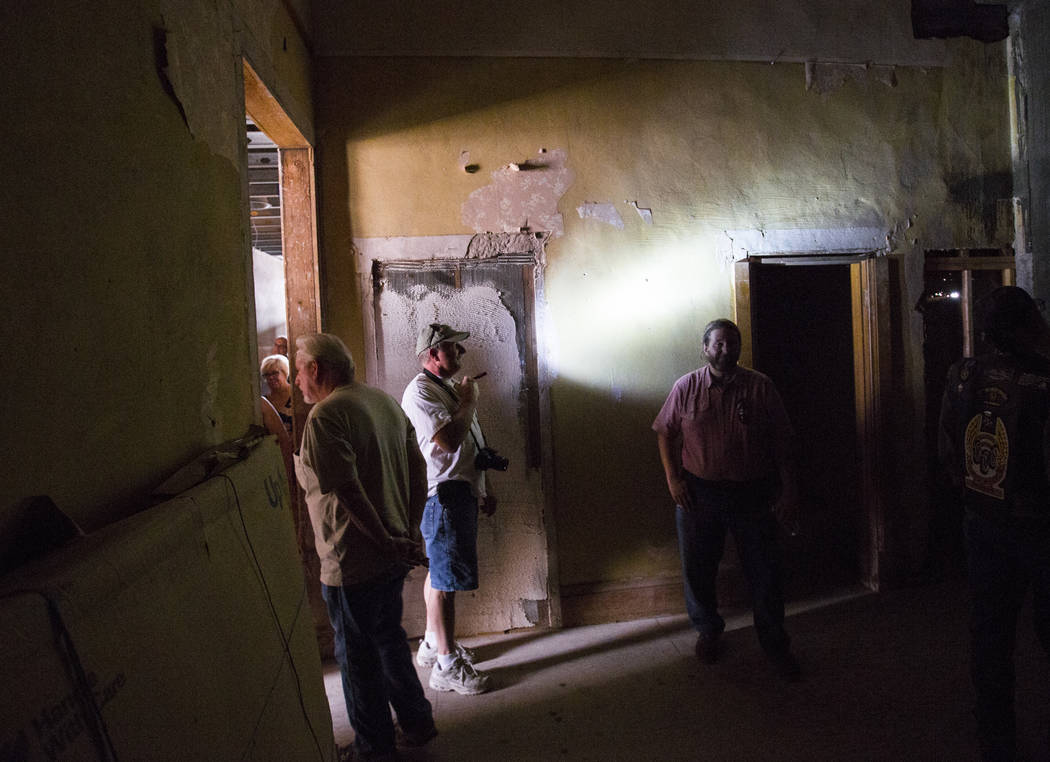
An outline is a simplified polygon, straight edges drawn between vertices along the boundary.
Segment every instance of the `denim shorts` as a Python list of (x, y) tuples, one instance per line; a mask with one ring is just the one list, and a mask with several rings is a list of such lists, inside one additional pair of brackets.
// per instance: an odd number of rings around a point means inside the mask
[(477, 538), (478, 504), (467, 482), (453, 481), (439, 484), (438, 494), (429, 498), (426, 503), (420, 527), (429, 561), (430, 583), (433, 589), (447, 592), (474, 590), (478, 588)]

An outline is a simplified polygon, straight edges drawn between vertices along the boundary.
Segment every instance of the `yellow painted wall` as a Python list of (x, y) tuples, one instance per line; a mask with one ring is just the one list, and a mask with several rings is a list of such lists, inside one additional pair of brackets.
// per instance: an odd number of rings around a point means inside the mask
[[(565, 151), (574, 179), (558, 203), (565, 230), (547, 245), (546, 289), (552, 394), (558, 553), (561, 585), (674, 576), (678, 568), (672, 514), (650, 424), (673, 380), (698, 365), (700, 332), (705, 321), (730, 313), (732, 286), (725, 231), (875, 227), (885, 230), (889, 253), (901, 261), (894, 342), (903, 375), (897, 413), (912, 416), (890, 478), (921, 489), (922, 403), (921, 319), (909, 309), (922, 291), (922, 249), (1010, 242), (1010, 231), (995, 222), (996, 194), (1010, 168), (1003, 47), (951, 42), (946, 68), (898, 67), (888, 73), (858, 72), (824, 94), (806, 90), (805, 65), (721, 62), (466, 58), (323, 58), (318, 60), (317, 121), (321, 127), (319, 179), (329, 329), (348, 337), (356, 356), (365, 356), (352, 243), (354, 237), (422, 237), (477, 233), (463, 222), (463, 206), (502, 166), (540, 157), (540, 149)], [(615, 204), (624, 229), (578, 216), (576, 208), (589, 201)], [(922, 519), (908, 506), (893, 509), (907, 538)], [(648, 227), (627, 201), (652, 209), (654, 224)], [(462, 169), (463, 150), (480, 169), (471, 175)]]
[[(0, 129), (3, 138), (0, 245), (5, 265), (0, 284), (0, 342), (7, 393), (2, 438), (8, 464), (0, 492), (0, 531), (12, 505), (27, 495), (46, 494), (89, 530), (142, 508), (149, 490), (208, 445), (242, 434), (256, 416), (257, 371), (250, 304), (251, 273), (244, 180), (244, 112), (240, 57), (245, 54), (307, 135), (313, 131), (309, 60), (281, 0), (251, 3), (250, 16), (237, 4), (199, 0), (81, 3), (46, 1), (5, 3), (0, 10), (0, 85), (7, 115)], [(158, 69), (157, 49), (165, 54), (170, 94)]]

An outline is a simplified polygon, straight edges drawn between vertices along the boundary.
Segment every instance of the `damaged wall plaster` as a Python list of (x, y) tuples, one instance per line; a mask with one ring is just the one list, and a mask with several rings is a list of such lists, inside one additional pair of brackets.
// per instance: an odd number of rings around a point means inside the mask
[(720, 255), (723, 261), (729, 263), (757, 255), (794, 254), (821, 254), (874, 252), (885, 253), (892, 248), (885, 229), (873, 227), (856, 227), (852, 228), (788, 230), (726, 230), (720, 249)]
[(448, 235), (444, 236), (406, 236), (379, 238), (367, 237), (357, 237), (352, 240), (352, 250), (355, 256), (358, 274), (370, 274), (373, 261), (392, 261), (460, 258), (464, 256), (474, 236), (470, 235)]
[[(167, 66), (163, 72), (171, 83), (173, 94), (192, 135), (206, 144), (212, 152), (238, 164), (243, 143), (243, 131), (239, 128), (245, 122), (237, 103), (225, 95), (232, 89), (236, 89), (239, 70), (228, 63), (235, 55), (229, 16), (218, 12), (215, 3), (202, 0), (186, 0), (181, 4), (193, 6), (193, 13), (176, 12), (163, 14), (163, 43), (166, 50)], [(214, 39), (195, 34), (194, 27), (202, 21), (220, 33), (224, 45), (214, 45)]]
[[(353, 248), (367, 332), (365, 369), (368, 383), (381, 387), (399, 399), (409, 378), (418, 373), (418, 363), (412, 352), (418, 325), (437, 320), (471, 331), (465, 363), (465, 373), (487, 371), (479, 406), (483, 424), (494, 445), (512, 461), (509, 471), (495, 475), (493, 489), (501, 504), (496, 517), (482, 520), (479, 529), (479, 555), (486, 578), (490, 580), (458, 615), (466, 631), (484, 631), (536, 625), (538, 615), (549, 615), (552, 605), (547, 601), (548, 564), (554, 561), (548, 549), (540, 473), (526, 467), (521, 347), (517, 346), (518, 326), (506, 300), (513, 298), (497, 285), (471, 286), (459, 291), (434, 285), (438, 280), (426, 274), (462, 263), (515, 255), (511, 278), (518, 281), (521, 256), (542, 265), (549, 233), (497, 233), (472, 235), (377, 238), (354, 238)], [(374, 264), (423, 263), (427, 269), (409, 277), (410, 288), (393, 287), (389, 276), (384, 276), (382, 289), (376, 302), (373, 275)], [(425, 623), (425, 608), (418, 592), (423, 580), (412, 578), (405, 590), (405, 626), (412, 635), (421, 633)], [(542, 305), (530, 305), (539, 323)]]
[(614, 204), (606, 202), (601, 203), (595, 202), (586, 202), (576, 208), (578, 214), (581, 219), (593, 219), (612, 226), (620, 230), (624, 229), (623, 219), (617, 210)]
[(358, 237), (352, 240), (352, 249), (356, 262), (356, 269), (359, 274), (370, 275), (373, 262), (473, 259), (493, 258), (503, 254), (531, 255), (538, 264), (544, 264), (546, 247), (550, 234), (546, 232), (515, 233), (491, 233), (472, 235), (424, 236), (412, 236), (381, 238)]
[(474, 191), (462, 205), (461, 216), (463, 224), (479, 233), (490, 232), (513, 232), (548, 231), (556, 238), (564, 233), (562, 217), (557, 207), (560, 198), (573, 183), (574, 172), (566, 166), (566, 153), (562, 148), (549, 151), (541, 149), (536, 156), (525, 161), (504, 166), (491, 173), (492, 183)]
[(848, 79), (857, 82), (875, 81), (890, 87), (897, 87), (896, 68), (892, 66), (868, 64), (857, 64), (814, 61), (807, 61), (805, 65), (805, 89), (819, 94), (826, 94), (841, 88)]
[[(180, 110), (192, 136), (206, 144), (211, 152), (238, 164), (244, 142), (244, 97), (230, 99), (226, 94), (241, 90), (241, 66), (231, 66), (230, 62), (243, 55), (270, 81), (268, 85), (308, 140), (313, 138), (308, 68), (299, 56), (307, 55), (296, 33), (296, 22), (286, 15), (294, 10), (280, 0), (257, 0), (239, 4), (240, 19), (230, 14), (223, 4), (208, 0), (162, 0), (162, 11), (155, 31), (159, 76), (169, 83), (171, 96)], [(280, 35), (280, 53), (259, 47), (274, 44), (276, 35)], [(202, 21), (212, 34), (202, 36), (198, 30)], [(306, 13), (299, 0), (295, 13), (304, 18)], [(283, 81), (273, 81), (282, 74), (286, 75)], [(270, 55), (278, 55), (280, 60), (270, 60)]]
[[(500, 502), (497, 514), (479, 519), (479, 564), (486, 582), (457, 615), (465, 632), (536, 625), (536, 601), (547, 599), (547, 553), (539, 475), (526, 466), (526, 439), (521, 411), (523, 378), (522, 348), (516, 343), (516, 319), (504, 301), (507, 297), (495, 284), (475, 285), (459, 290), (437, 285), (430, 278), (404, 289), (384, 288), (378, 302), (383, 321), (378, 333), (384, 374), (376, 383), (399, 400), (408, 381), (420, 371), (414, 348), (419, 327), (433, 321), (444, 322), (471, 333), (463, 361), (465, 374), (489, 373), (480, 383), (479, 416), (488, 442), (511, 460), (509, 470), (489, 474), (490, 489)], [(422, 632), (426, 612), (415, 587), (406, 588), (406, 627)]]
[(639, 216), (646, 224), (651, 225), (653, 224), (653, 214), (651, 209), (639, 206), (638, 201), (624, 201), (633, 207)]
[[(9, 185), (3, 207), (15, 210), (20, 223), (4, 228), (4, 251), (22, 252), (21, 265), (0, 278), (0, 299), (11, 318), (0, 321), (0, 336), (18, 376), (9, 379), (9, 393), (20, 402), (9, 412), (4, 428), (6, 449), (26, 454), (0, 488), (0, 516), (27, 495), (46, 494), (89, 532), (143, 508), (152, 488), (201, 449), (244, 433), (257, 414), (258, 367), (252, 353), (251, 264), (243, 181), (244, 100), (239, 55), (243, 52), (272, 74), (271, 49), (252, 46), (257, 38), (269, 41), (270, 27), (258, 30), (237, 15), (237, 2), (159, 0), (155, 2), (6, 4), (0, 31), (0, 50), (7, 108), (19, 115), (0, 126), (5, 144), (20, 146), (7, 157), (19, 182)], [(274, 92), (308, 92), (310, 82), (267, 77)], [(71, 247), (89, 255), (90, 267), (80, 267), (70, 259)], [(40, 416), (48, 408), (77, 410), (73, 418)], [(192, 358), (193, 371), (181, 381), (174, 370)], [(269, 0), (276, 15), (280, 15), (282, 0)]]
[[(826, 99), (803, 90), (803, 64), (766, 65), (670, 61), (617, 63), (583, 60), (324, 60), (319, 80), (325, 110), (335, 118), (324, 152), (349, 160), (328, 177), (323, 189), (334, 212), (351, 219), (354, 232), (326, 226), (326, 249), (342, 253), (352, 235), (401, 238), (406, 249), (443, 250), (446, 233), (459, 231), (464, 201), (480, 179), (457, 167), (455, 154), (470, 135), (470, 161), (481, 161), (487, 177), (497, 162), (519, 161), (529, 154), (518, 146), (557, 145), (572, 153), (573, 182), (561, 199), (565, 233), (550, 238), (544, 281), (550, 317), (543, 331), (555, 378), (550, 386), (560, 584), (576, 586), (677, 574), (673, 529), (650, 518), (667, 500), (655, 446), (637, 446), (674, 379), (697, 366), (697, 325), (732, 312), (733, 268), (719, 266), (751, 253), (892, 251), (901, 266), (898, 286), (906, 303), (923, 278), (913, 250), (889, 240), (916, 216), (906, 235), (920, 246), (931, 240), (968, 241), (973, 210), (951, 198), (956, 176), (989, 177), (1009, 162), (1009, 143), (997, 141), (1004, 90), (994, 59), (997, 51), (963, 43), (952, 47), (955, 64), (944, 70), (897, 69), (898, 86), (847, 86)], [(907, 355), (894, 346), (893, 361), (905, 366), (890, 413), (910, 422), (922, 391), (921, 336)], [(467, 230), (517, 230), (520, 214), (504, 225), (498, 192), (489, 192)], [(578, 205), (612, 199), (625, 220), (622, 232), (578, 217)], [(621, 200), (634, 198), (660, 213), (660, 226), (631, 224)], [(894, 468), (904, 501), (922, 475)], [(453, 112), (446, 106), (466, 90), (478, 96)], [(360, 332), (361, 317), (350, 314), (336, 329)], [(923, 506), (907, 505), (899, 514), (918, 524)], [(904, 341), (914, 338), (915, 317), (902, 315)], [(540, 172), (505, 170), (517, 181)], [(917, 442), (922, 432), (902, 432), (902, 440)], [(363, 93), (358, 103), (346, 101), (347, 90)], [(345, 292), (331, 287), (332, 302)], [(460, 242), (457, 257), (472, 244)]]

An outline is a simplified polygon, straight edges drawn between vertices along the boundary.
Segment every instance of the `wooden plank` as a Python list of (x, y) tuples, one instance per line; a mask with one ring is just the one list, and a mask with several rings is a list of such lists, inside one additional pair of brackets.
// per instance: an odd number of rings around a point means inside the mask
[(874, 260), (866, 260), (850, 266), (852, 305), (852, 315), (857, 443), (860, 466), (861, 488), (865, 535), (861, 550), (860, 564), (863, 582), (873, 590), (879, 590), (879, 560), (884, 538), (884, 519), (878, 479), (880, 447), (879, 363), (877, 337), (878, 316)]
[(752, 309), (751, 305), (750, 272), (751, 264), (746, 261), (739, 261), (734, 264), (734, 284), (732, 305), (733, 319), (741, 332), (741, 354), (739, 362), (746, 367), (753, 367)]
[[(316, 236), (312, 149), (280, 149), (282, 197), (282, 230), (287, 300), (286, 304), (289, 335), (290, 355), (294, 359), (295, 337), (321, 330), (320, 291)], [(295, 441), (297, 445), (301, 440), (301, 426), (309, 409), (296, 389), (294, 411), (296, 420)]]
[[(320, 300), (316, 236), (312, 149), (297, 148), (287, 149), (281, 148), (280, 153), (282, 197), (282, 244), (284, 255), (287, 317), (290, 360), (294, 363), (296, 337), (321, 330)], [(297, 449), (301, 441), (303, 427), (309, 408), (298, 389), (293, 389), (293, 440)], [(297, 494), (295, 501), (299, 534), (304, 549), (313, 547), (313, 533), (309, 529), (309, 520), (302, 505), (301, 495)]]
[(255, 124), (281, 148), (309, 148), (309, 142), (283, 109), (280, 104), (247, 61), (242, 59), (244, 76), (245, 110)]
[[(282, 243), (285, 269), (286, 303), (290, 361), (294, 364), (296, 337), (321, 330), (322, 324), (316, 229), (316, 215), (313, 152), (311, 148), (280, 148), (279, 152), (282, 201), (281, 214)], [(310, 605), (323, 658), (333, 654), (333, 639), (326, 607), (321, 597), (319, 580), (320, 564), (314, 545), (314, 536), (302, 492), (298, 487), (292, 501), (296, 533), (304, 568)], [(293, 388), (293, 440), (297, 449), (301, 441), (304, 424), (310, 408), (297, 388)]]

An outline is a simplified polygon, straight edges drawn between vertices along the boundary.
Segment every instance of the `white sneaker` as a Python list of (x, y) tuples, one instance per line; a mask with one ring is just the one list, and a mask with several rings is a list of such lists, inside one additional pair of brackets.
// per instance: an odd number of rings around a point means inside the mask
[[(429, 645), (424, 639), (420, 643), (416, 656), (416, 663), (421, 667), (427, 668), (432, 667), (437, 663), (437, 653), (436, 648)], [(474, 650), (466, 647), (457, 641), (454, 644), (455, 655), (462, 659), (469, 664), (473, 665), (476, 658), (476, 654)]]
[(475, 695), (483, 693), (489, 689), (490, 680), (488, 676), (477, 672), (472, 665), (457, 656), (447, 669), (442, 670), (439, 663), (434, 665), (429, 680), (429, 686), (436, 690), (445, 692), (454, 691), (463, 695)]

